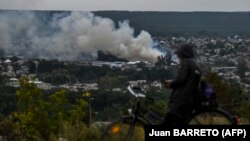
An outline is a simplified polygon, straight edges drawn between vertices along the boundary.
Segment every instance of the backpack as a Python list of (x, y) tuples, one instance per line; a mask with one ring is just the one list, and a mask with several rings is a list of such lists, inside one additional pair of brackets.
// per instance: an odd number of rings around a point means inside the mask
[(216, 99), (216, 93), (214, 89), (210, 83), (206, 81), (200, 81), (198, 88), (198, 92), (196, 93), (194, 98), (195, 104), (195, 109), (201, 110), (199, 109), (205, 108), (218, 107), (218, 105)]

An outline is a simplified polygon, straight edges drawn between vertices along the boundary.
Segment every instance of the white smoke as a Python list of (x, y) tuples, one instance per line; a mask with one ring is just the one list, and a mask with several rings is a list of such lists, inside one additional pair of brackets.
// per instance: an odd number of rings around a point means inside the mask
[(161, 53), (151, 47), (153, 42), (149, 33), (143, 31), (136, 37), (134, 37), (134, 30), (129, 25), (127, 21), (120, 22), (118, 28), (116, 28), (114, 22), (107, 18), (95, 16), (91, 13), (85, 12), (56, 13), (51, 16), (40, 13), (20, 11), (16, 12), (5, 11), (0, 13), (0, 48), (4, 50), (8, 54), (21, 55), (27, 57), (34, 57), (53, 58), (67, 60), (73, 60), (79, 58), (84, 53), (89, 54), (92, 56), (96, 56), (97, 51), (100, 50), (108, 51), (117, 56), (131, 60), (142, 60), (154, 62)]

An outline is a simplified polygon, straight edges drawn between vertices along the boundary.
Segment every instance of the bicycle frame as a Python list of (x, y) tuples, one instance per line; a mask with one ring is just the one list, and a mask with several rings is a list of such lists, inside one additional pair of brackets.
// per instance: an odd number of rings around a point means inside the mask
[[(145, 96), (147, 95), (145, 95), (141, 93), (140, 92), (138, 96), (137, 93), (134, 92), (130, 86), (128, 86), (128, 89), (133, 96), (135, 96), (136, 102), (135, 106), (134, 111), (130, 112), (130, 116), (132, 116), (134, 120), (135, 121), (137, 122), (138, 120), (144, 124), (145, 125), (156, 125), (156, 123), (152, 123), (149, 119), (145, 117), (145, 115), (140, 112), (141, 108), (141, 98), (146, 99), (150, 99), (148, 100), (152, 101), (155, 99)], [(159, 119), (157, 120), (162, 120), (160, 119), (160, 115), (159, 117), (155, 112), (148, 110), (150, 113), (154, 114), (155, 117)]]

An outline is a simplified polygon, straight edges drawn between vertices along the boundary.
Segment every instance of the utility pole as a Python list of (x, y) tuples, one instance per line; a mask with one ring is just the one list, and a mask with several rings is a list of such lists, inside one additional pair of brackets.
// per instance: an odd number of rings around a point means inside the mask
[(92, 112), (91, 105), (91, 101), (95, 99), (92, 97), (91, 98), (91, 93), (90, 92), (86, 92), (82, 94), (83, 97), (87, 97), (88, 99), (88, 104), (89, 110), (88, 108), (89, 112), (89, 118), (88, 127), (90, 127), (92, 119)]

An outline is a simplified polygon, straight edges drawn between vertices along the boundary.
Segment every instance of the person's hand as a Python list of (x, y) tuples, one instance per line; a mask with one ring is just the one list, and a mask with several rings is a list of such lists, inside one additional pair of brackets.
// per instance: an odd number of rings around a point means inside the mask
[(164, 84), (166, 88), (171, 88), (170, 86), (170, 82), (171, 84), (172, 80), (164, 80)]

